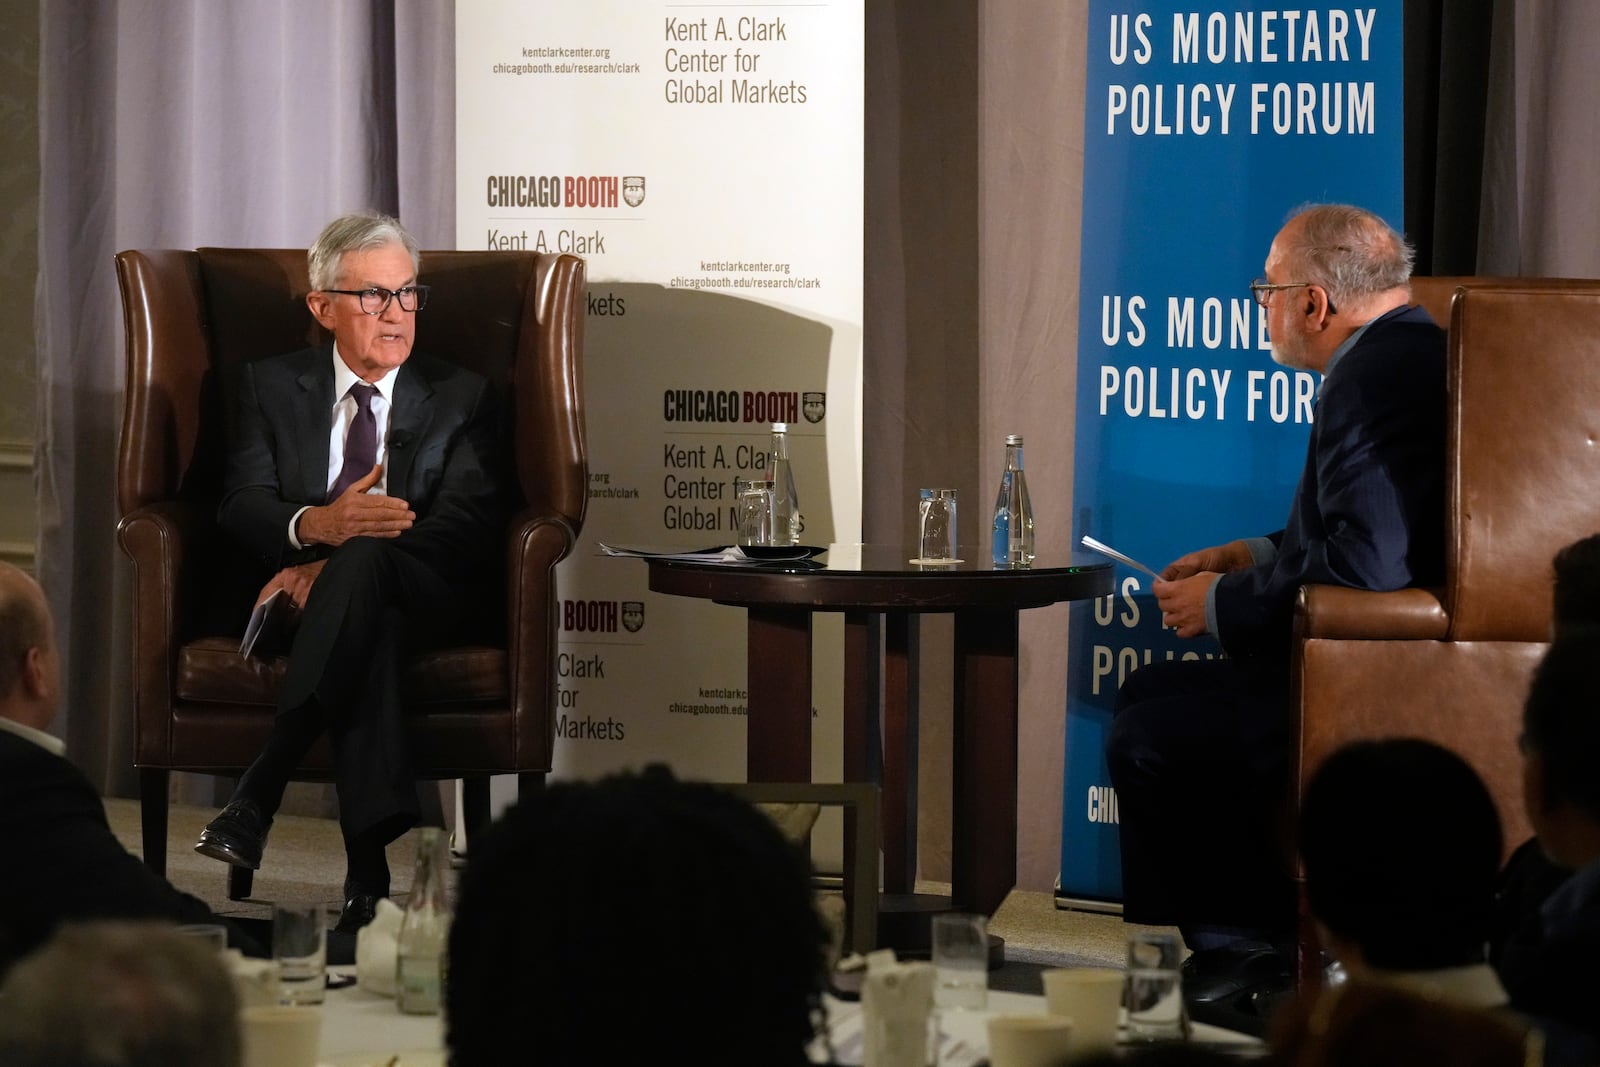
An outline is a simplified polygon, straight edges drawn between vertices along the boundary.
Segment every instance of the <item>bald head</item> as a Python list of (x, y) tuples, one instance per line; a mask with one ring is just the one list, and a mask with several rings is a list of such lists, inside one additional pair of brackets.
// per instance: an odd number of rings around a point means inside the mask
[(0, 714), (42, 729), (53, 715), (56, 684), (55, 655), (51, 631), (51, 619), (42, 591), (34, 580), (15, 566), (0, 561)]

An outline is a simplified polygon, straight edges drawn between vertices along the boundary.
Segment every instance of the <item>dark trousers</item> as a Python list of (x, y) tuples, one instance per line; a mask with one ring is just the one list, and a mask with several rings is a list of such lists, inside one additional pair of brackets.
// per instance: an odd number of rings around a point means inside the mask
[(428, 564), (385, 539), (356, 538), (335, 549), (315, 582), (294, 638), (271, 737), (262, 754), (242, 777), (235, 795), (252, 798), (269, 813), (275, 811), (294, 768), (324, 728), (330, 735), (343, 836), (347, 843), (361, 834), (390, 841), (417, 823), (419, 814), (398, 675), (408, 654), (446, 641), (457, 630), (465, 597)]
[(1118, 801), (1125, 919), (1130, 922), (1167, 925), (1215, 924), (1287, 933), (1294, 928), (1295, 898), (1287, 857), (1288, 739), (1289, 704), (1286, 668), (1262, 668), (1229, 660), (1160, 662), (1138, 669), (1122, 684), (1105, 754)]

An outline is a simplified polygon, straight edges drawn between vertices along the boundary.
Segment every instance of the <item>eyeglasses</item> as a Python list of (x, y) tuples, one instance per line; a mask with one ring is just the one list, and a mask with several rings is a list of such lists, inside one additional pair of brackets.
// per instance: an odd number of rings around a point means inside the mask
[(1259, 277), (1250, 284), (1249, 288), (1256, 303), (1263, 308), (1267, 307), (1271, 294), (1280, 290), (1312, 286), (1317, 283), (1306, 282), (1286, 283), (1277, 284), (1268, 282), (1265, 277)]
[(333, 289), (321, 290), (328, 293), (357, 296), (360, 301), (361, 310), (366, 314), (376, 316), (384, 313), (392, 300), (397, 300), (401, 309), (407, 312), (418, 312), (425, 306), (430, 289), (428, 285), (410, 285), (393, 291), (382, 287), (371, 287), (359, 290)]

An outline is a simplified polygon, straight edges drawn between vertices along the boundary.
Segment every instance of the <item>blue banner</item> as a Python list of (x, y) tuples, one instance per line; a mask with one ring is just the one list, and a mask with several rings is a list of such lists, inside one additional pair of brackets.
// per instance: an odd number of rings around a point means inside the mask
[[(1189, 550), (1282, 528), (1303, 460), (1318, 376), (1277, 366), (1269, 356), (1264, 313), (1252, 302), (1247, 284), (1261, 273), (1272, 238), (1295, 207), (1308, 202), (1348, 202), (1376, 211), (1399, 228), (1402, 210), (1402, 3), (1392, 0), (1360, 7), (1234, 2), (1192, 7), (1165, 0), (1091, 0), (1089, 26), (1074, 489), (1074, 538), (1091, 535), (1157, 570)], [(1155, 660), (1217, 656), (1212, 639), (1184, 641), (1162, 628), (1147, 576), (1119, 564), (1117, 593), (1105, 601), (1074, 605), (1070, 629), (1060, 896), (1105, 901), (1121, 899), (1117, 811), (1102, 753), (1119, 683), (1136, 667)]]

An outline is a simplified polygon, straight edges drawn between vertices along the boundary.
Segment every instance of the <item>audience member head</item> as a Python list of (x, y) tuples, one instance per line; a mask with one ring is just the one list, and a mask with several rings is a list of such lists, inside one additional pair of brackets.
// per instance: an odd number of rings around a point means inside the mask
[(715, 1019), (694, 1058), (700, 1064), (802, 1064), (819, 1022), (826, 935), (813, 904), (809, 862), (760, 811), (720, 788), (678, 780), (661, 766), (595, 781), (556, 784), (510, 808), (471, 849), (451, 932), (447, 1041), (455, 1067), (489, 1067), (518, 1060), (531, 1045), (550, 1066), (649, 1062), (691, 1027)]
[(54, 716), (59, 689), (59, 668), (50, 615), (42, 590), (34, 580), (15, 566), (0, 561), (0, 715), (38, 729), (46, 728)]
[(1339, 345), (1366, 321), (1407, 302), (1414, 253), (1403, 237), (1374, 212), (1344, 204), (1311, 204), (1297, 209), (1276, 235), (1265, 263), (1265, 278), (1269, 285), (1282, 287), (1257, 294), (1264, 307), (1274, 360), (1297, 369), (1323, 371)]
[(1533, 677), (1524, 706), (1522, 738), (1525, 809), (1545, 852), (1557, 863), (1576, 870), (1600, 858), (1600, 773), (1596, 773), (1595, 758), (1600, 749), (1600, 626), (1574, 624), (1560, 629)]
[(1600, 625), (1600, 533), (1566, 545), (1553, 559), (1553, 626), (1555, 630), (1574, 624)]
[(1320, 995), (1285, 1007), (1275, 1016), (1269, 1037), (1270, 1061), (1283, 1067), (1410, 1067), (1420, 1064), (1436, 1064), (1454, 1067), (1517, 1067), (1542, 1062), (1540, 1036), (1517, 1025), (1509, 1015), (1439, 1002), (1381, 983), (1354, 981), (1324, 990)]
[(1331, 755), (1316, 769), (1301, 802), (1299, 840), (1310, 910), (1327, 934), (1329, 949), (1355, 975), (1371, 968), (1387, 971), (1420, 971), (1482, 962), (1491, 927), (1495, 886), (1502, 853), (1501, 827), (1493, 801), (1478, 775), (1456, 754), (1419, 738), (1353, 742)]
[(362, 212), (340, 216), (326, 226), (308, 251), (308, 271), (311, 290), (324, 290), (339, 287), (342, 259), (347, 253), (367, 251), (393, 244), (401, 245), (412, 259), (413, 274), (420, 272), (420, 249), (416, 240), (396, 218), (376, 212)]
[(0, 1062), (10, 1067), (238, 1067), (242, 1057), (236, 993), (230, 976), (216, 952), (166, 923), (106, 921), (64, 925), (42, 949), (15, 965), (0, 990)]

